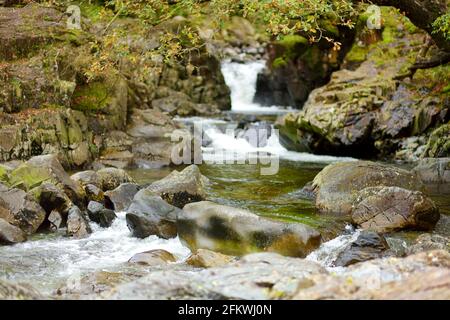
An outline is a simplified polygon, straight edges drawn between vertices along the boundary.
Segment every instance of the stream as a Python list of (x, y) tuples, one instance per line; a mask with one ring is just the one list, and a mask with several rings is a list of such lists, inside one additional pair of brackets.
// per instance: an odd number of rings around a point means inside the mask
[[(318, 229), (328, 241), (307, 258), (328, 266), (333, 255), (355, 237), (358, 233), (337, 218), (325, 217), (317, 215), (312, 202), (302, 194), (301, 188), (308, 182), (327, 164), (338, 161), (353, 161), (356, 159), (316, 155), (287, 151), (280, 143), (271, 123), (279, 115), (289, 111), (289, 109), (275, 106), (265, 107), (253, 103), (257, 74), (262, 71), (265, 65), (264, 60), (244, 64), (223, 62), (222, 69), (227, 85), (231, 88), (232, 110), (215, 119), (197, 118), (175, 119), (188, 126), (202, 125), (204, 138), (202, 148), (204, 162), (200, 167), (202, 173), (212, 181), (207, 190), (209, 200), (223, 204), (248, 209), (260, 215), (278, 220), (305, 223)], [(180, 263), (191, 253), (178, 239), (165, 240), (152, 236), (142, 240), (131, 237), (125, 221), (125, 213), (121, 211), (112, 226), (105, 230), (92, 222), (93, 234), (86, 239), (76, 240), (66, 238), (63, 230), (53, 234), (36, 234), (27, 242), (11, 246), (0, 246), (0, 277), (14, 281), (28, 283), (45, 293), (51, 293), (74, 274), (85, 274), (99, 270), (122, 271), (127, 270), (127, 260), (135, 254), (153, 249), (164, 249), (175, 255)], [(450, 191), (431, 188), (431, 196), (440, 207), (442, 218), (434, 232), (448, 235), (450, 231), (449, 215), (450, 211)], [(242, 128), (242, 123), (248, 123), (250, 117), (254, 125), (265, 123), (271, 134), (256, 145), (248, 142), (245, 137), (245, 130), (241, 130), (241, 136), (227, 134), (226, 129)], [(145, 184), (162, 178), (170, 172), (170, 167), (160, 169), (131, 169), (130, 174), (139, 183)], [(401, 250), (417, 237), (418, 232), (402, 232), (388, 236), (390, 245)], [(270, 160), (279, 160), (277, 173), (272, 175), (261, 175), (261, 169), (269, 164)], [(241, 164), (226, 163), (225, 159), (230, 159)], [(264, 158), (267, 160), (264, 165), (260, 160)], [(336, 238), (336, 234), (347, 233)]]

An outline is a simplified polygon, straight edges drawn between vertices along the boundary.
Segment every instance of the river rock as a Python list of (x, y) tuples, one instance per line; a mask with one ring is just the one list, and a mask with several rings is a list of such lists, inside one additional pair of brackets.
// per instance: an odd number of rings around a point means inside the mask
[(256, 253), (244, 257), (238, 261), (230, 263), (220, 267), (214, 267), (196, 272), (189, 270), (170, 270), (154, 271), (147, 275), (129, 283), (121, 285), (101, 296), (107, 299), (226, 299), (258, 300), (263, 299), (278, 299), (294, 294), (298, 287), (309, 283), (308, 279), (315, 274), (327, 274), (326, 269), (314, 262), (296, 258), (286, 257), (273, 253)]
[(149, 266), (153, 266), (164, 265), (177, 260), (170, 252), (163, 250), (156, 249), (158, 250), (152, 250), (141, 253), (135, 254), (127, 263)]
[(232, 262), (237, 259), (235, 257), (208, 250), (203, 249), (199, 249), (190, 255), (186, 261), (187, 264), (196, 267), (202, 268), (206, 268), (217, 267), (225, 265)]
[(41, 300), (45, 297), (36, 290), (29, 285), (12, 283), (4, 280), (0, 278), (0, 300)]
[(123, 211), (127, 209), (130, 205), (134, 197), (140, 188), (137, 184), (131, 183), (125, 183), (120, 185), (120, 186), (113, 190), (107, 191), (105, 194), (105, 199), (107, 207), (116, 211)]
[(48, 214), (54, 210), (56, 210), (61, 213), (67, 216), (68, 211), (73, 204), (67, 195), (60, 189), (51, 183), (43, 183), (38, 187), (29, 192), (33, 194), (39, 203), (46, 212)]
[(18, 227), (28, 234), (34, 234), (43, 222), (46, 216), (45, 210), (35, 201), (33, 197), (22, 190), (14, 188), (10, 189), (0, 183), (0, 217), (14, 226)]
[(425, 158), (420, 160), (419, 163), (413, 170), (424, 183), (450, 183), (450, 158), (449, 157), (445, 158)]
[(206, 177), (202, 175), (197, 165), (192, 165), (179, 172), (174, 169), (169, 175), (162, 179), (152, 183), (147, 189), (159, 195), (170, 204), (182, 209), (186, 204), (203, 200), (207, 197), (204, 189), (209, 180)]
[(5, 220), (0, 218), (0, 244), (13, 244), (22, 242), (26, 241), (26, 234), (19, 228), (10, 224)]
[(87, 237), (92, 231), (88, 221), (85, 216), (77, 206), (73, 206), (69, 211), (67, 222), (67, 235), (78, 239)]
[(123, 183), (131, 183), (135, 181), (131, 178), (125, 170), (116, 168), (106, 168), (100, 169), (97, 173), (101, 181), (102, 189), (105, 191), (113, 190), (118, 187)]
[(242, 255), (253, 252), (264, 251), (276, 252), (288, 256), (303, 257), (319, 246), (321, 241), (321, 235), (313, 229), (300, 223), (285, 223), (267, 219), (258, 216), (248, 211), (205, 201), (186, 205), (178, 217), (177, 222), (178, 234), (183, 243), (193, 251), (201, 248), (232, 255)]
[(57, 187), (64, 191), (74, 204), (81, 205), (84, 203), (85, 194), (80, 184), (71, 179), (60, 163), (56, 155), (50, 155), (33, 156), (32, 158), (11, 172), (10, 184), (15, 187), (18, 187), (25, 190), (30, 190), (41, 185), (42, 183), (47, 182), (53, 183)]
[(134, 237), (141, 238), (145, 238), (151, 235), (156, 235), (165, 239), (173, 238), (177, 236), (177, 231), (176, 222), (177, 216), (180, 210), (164, 201), (161, 197), (155, 195), (150, 191), (146, 189), (142, 189), (136, 194), (130, 206), (127, 211), (126, 218), (127, 224)]
[(65, 226), (66, 226), (67, 219), (67, 215), (63, 216), (59, 211), (55, 210), (53, 210), (49, 215), (47, 219), (49, 223), (49, 228), (51, 231), (55, 231), (60, 229)]
[(87, 184), (84, 188), (86, 195), (88, 201), (94, 201), (103, 202), (105, 198), (104, 192), (98, 187), (92, 184)]
[(309, 285), (297, 288), (298, 292), (294, 295), (293, 299), (305, 300), (346, 299), (450, 299), (450, 280), (449, 275), (450, 255), (447, 251), (438, 250), (420, 253), (403, 258), (392, 257), (377, 259), (351, 265), (338, 275), (316, 274), (311, 277)]
[(424, 187), (419, 179), (411, 172), (391, 166), (367, 161), (354, 161), (331, 164), (324, 168), (313, 180), (313, 186), (316, 196), (315, 204), (320, 213), (326, 214), (349, 215), (352, 211), (352, 206), (357, 196), (358, 191), (368, 187), (387, 186), (387, 187), (394, 186), (412, 190), (420, 190)]
[(81, 171), (74, 174), (70, 177), (73, 180), (79, 183), (83, 186), (90, 184), (97, 186), (98, 188), (102, 188), (102, 181), (99, 175), (96, 171), (90, 170), (86, 170), (88, 171)]
[(334, 263), (335, 266), (348, 266), (360, 262), (378, 258), (381, 258), (383, 254), (389, 247), (388, 243), (387, 243), (385, 238), (381, 235), (371, 231), (367, 231), (363, 230), (359, 235), (356, 240), (351, 243), (338, 255), (336, 260)]
[(88, 215), (90, 220), (97, 223), (98, 224), (102, 227), (105, 228), (110, 227), (114, 221), (117, 217), (113, 210), (107, 209), (101, 203), (94, 201), (90, 201), (87, 208)]
[(426, 251), (437, 250), (445, 250), (450, 251), (450, 239), (448, 236), (444, 236), (437, 234), (424, 233), (420, 235), (410, 247), (408, 247), (406, 251), (408, 255), (415, 254)]
[(405, 229), (428, 230), (433, 229), (440, 217), (439, 210), (432, 200), (419, 191), (412, 191), (396, 187), (370, 187), (362, 190), (357, 194), (351, 215), (353, 223), (364, 229), (367, 229), (382, 233)]

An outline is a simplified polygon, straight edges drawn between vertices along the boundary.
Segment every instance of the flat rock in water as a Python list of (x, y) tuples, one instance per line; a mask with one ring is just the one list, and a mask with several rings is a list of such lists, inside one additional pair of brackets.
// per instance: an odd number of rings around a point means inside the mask
[(239, 256), (253, 252), (264, 251), (276, 252), (287, 256), (304, 257), (321, 244), (321, 235), (315, 230), (308, 226), (298, 223), (285, 223), (260, 217), (248, 211), (204, 201), (186, 205), (178, 216), (177, 222), (178, 234), (183, 243), (193, 251), (200, 249), (206, 249), (226, 254)]
[(195, 267), (204, 268), (218, 267), (232, 262), (236, 260), (236, 257), (231, 256), (208, 250), (202, 249), (198, 249), (197, 251), (190, 255), (186, 261), (187, 264)]

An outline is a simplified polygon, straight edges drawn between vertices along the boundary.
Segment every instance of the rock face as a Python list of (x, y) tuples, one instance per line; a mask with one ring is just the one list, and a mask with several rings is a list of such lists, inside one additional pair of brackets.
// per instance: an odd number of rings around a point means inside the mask
[(74, 206), (69, 210), (69, 213), (67, 223), (67, 233), (68, 235), (78, 239), (86, 237), (93, 232), (90, 227), (87, 219), (78, 207)]
[(324, 168), (314, 179), (313, 186), (316, 196), (315, 203), (320, 213), (328, 214), (349, 215), (352, 211), (352, 207), (359, 191), (369, 187), (385, 186), (387, 187), (394, 186), (412, 190), (421, 190), (423, 186), (419, 179), (411, 172), (391, 166), (365, 161), (357, 161), (332, 164)]
[(389, 247), (384, 237), (374, 232), (368, 231), (362, 231), (359, 235), (357, 239), (346, 247), (337, 257), (336, 261), (334, 263), (335, 266), (346, 266), (360, 262), (374, 259), (381, 258), (383, 254)]
[(202, 175), (199, 169), (196, 165), (192, 165), (180, 172), (175, 170), (166, 177), (153, 183), (146, 189), (159, 195), (169, 203), (179, 208), (183, 208), (187, 204), (193, 202), (204, 200), (206, 196), (204, 188), (208, 182), (208, 179)]
[(129, 183), (125, 183), (114, 189), (105, 193), (106, 203), (107, 201), (107, 206), (116, 211), (123, 211), (127, 209), (130, 205), (134, 197), (140, 188), (137, 184)]
[(127, 224), (134, 237), (141, 238), (145, 238), (151, 235), (156, 235), (165, 239), (173, 238), (177, 236), (177, 232), (176, 221), (179, 209), (167, 203), (160, 197), (155, 195), (150, 191), (146, 189), (142, 189), (136, 194), (130, 206), (127, 211), (126, 218)]
[(419, 161), (419, 163), (413, 170), (424, 183), (450, 183), (450, 158), (424, 158)]
[(232, 262), (237, 259), (232, 256), (225, 255), (220, 253), (208, 250), (202, 249), (198, 249), (197, 251), (190, 255), (186, 262), (187, 264), (195, 267), (204, 268), (219, 267), (227, 264)]
[(276, 252), (288, 256), (303, 257), (320, 245), (321, 237), (319, 233), (310, 227), (296, 223), (284, 223), (262, 218), (248, 211), (225, 206), (205, 201), (186, 205), (178, 217), (177, 224), (179, 237), (190, 249), (194, 251), (200, 248), (221, 252), (225, 254), (238, 255), (260, 251)]
[(10, 224), (5, 220), (0, 218), (0, 244), (13, 244), (22, 242), (26, 241), (26, 234), (21, 229)]
[(440, 217), (438, 209), (432, 200), (426, 197), (423, 193), (416, 191), (412, 191), (396, 187), (370, 187), (364, 189), (358, 193), (351, 215), (353, 223), (363, 228), (383, 233), (403, 229), (430, 230), (435, 226)]
[(0, 183), (0, 217), (12, 225), (19, 228), (28, 234), (32, 234), (36, 232), (43, 222), (46, 216), (44, 209), (35, 201), (33, 197), (22, 190), (14, 188), (10, 189)]
[(171, 253), (164, 250), (152, 250), (148, 251), (134, 255), (127, 263), (136, 264), (147, 266), (153, 266), (164, 265), (177, 260)]
[[(407, 82), (397, 78), (421, 50), (415, 44), (424, 34), (418, 31), (410, 22), (403, 19), (393, 10), (382, 7), (383, 27), (379, 30), (369, 30), (363, 22), (356, 25), (356, 37), (350, 50), (340, 50), (345, 56), (343, 64), (339, 70), (332, 73), (327, 84), (312, 91), (300, 112), (289, 114), (282, 118), (277, 125), (280, 130), (281, 142), (288, 148), (298, 151), (369, 158), (376, 156), (412, 160), (407, 157), (416, 153), (420, 155), (423, 151), (422, 139), (416, 139), (416, 145), (407, 152), (401, 148), (406, 139), (412, 137), (420, 138), (428, 136), (430, 131), (439, 127), (431, 137), (424, 155), (428, 157), (444, 157), (448, 151), (448, 122), (449, 116), (448, 91), (439, 89), (422, 91), (421, 88), (437, 88), (441, 80), (433, 75), (431, 69), (422, 75)], [(296, 66), (286, 65), (287, 75), (296, 74), (288, 71)], [(312, 76), (320, 77), (321, 73), (316, 73)], [(293, 87), (299, 82), (291, 81)], [(294, 89), (293, 93), (302, 92)]]

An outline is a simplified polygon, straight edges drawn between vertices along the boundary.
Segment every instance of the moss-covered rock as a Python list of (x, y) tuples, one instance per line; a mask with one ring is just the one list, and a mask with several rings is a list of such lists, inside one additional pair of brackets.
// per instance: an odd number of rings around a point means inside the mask
[(432, 132), (429, 139), (425, 150), (423, 156), (426, 157), (446, 157), (450, 156), (450, 123), (443, 125), (438, 128)]

